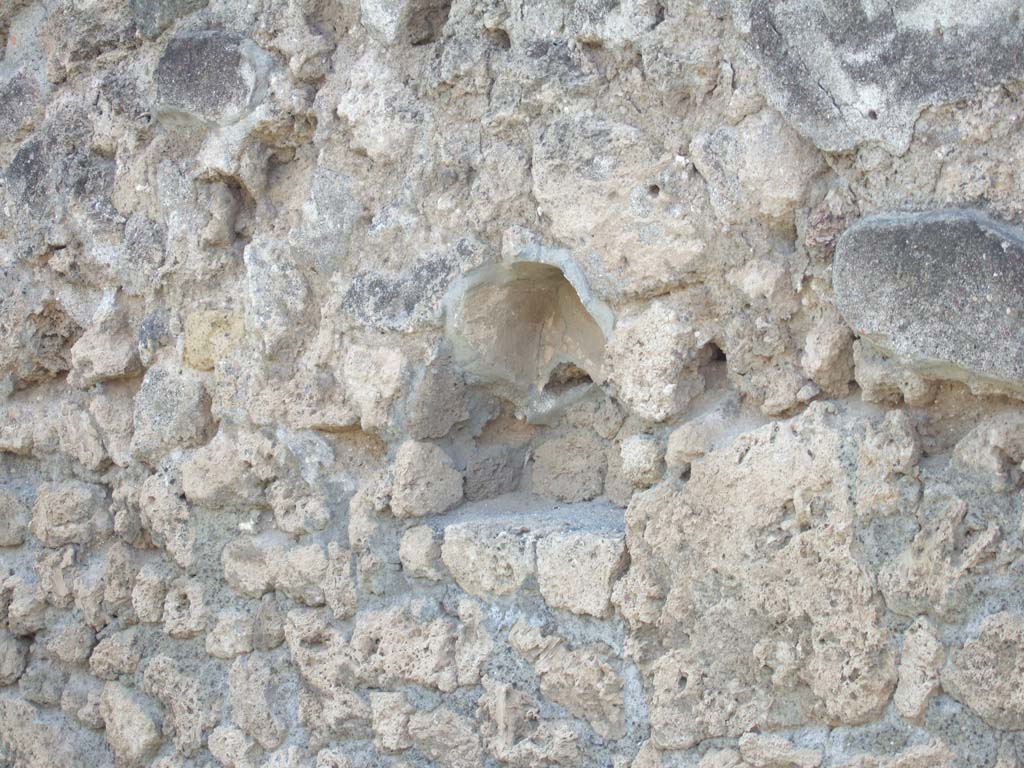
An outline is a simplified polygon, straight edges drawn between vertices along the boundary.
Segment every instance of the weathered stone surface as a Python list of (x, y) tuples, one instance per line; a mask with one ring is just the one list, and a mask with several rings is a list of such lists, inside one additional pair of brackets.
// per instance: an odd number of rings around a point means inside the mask
[(952, 653), (941, 675), (943, 689), (968, 706), (994, 727), (1018, 731), (1024, 722), (1024, 700), (1022, 696), (1020, 659), (1024, 650), (1024, 621), (1016, 614), (1001, 612), (986, 618), (976, 639), (970, 640), (959, 650)]
[(821, 157), (776, 113), (767, 111), (758, 115), (749, 117), (734, 127), (728, 126), (695, 138), (690, 147), (694, 164), (708, 182), (710, 200), (718, 216), (726, 222), (738, 224), (755, 219), (766, 219), (772, 222), (787, 223), (806, 194), (810, 183), (822, 167)]
[(447, 0), (0, 0), (0, 767), (292, 768), (609, 766), (613, 768), (1014, 768), (1019, 762), (1024, 452), (1021, 290), (1024, 281), (1021, 9), (1011, 0), (682, 0), (451, 2)]
[(899, 358), (902, 364), (937, 378), (954, 378), (974, 384), (998, 384), (1020, 392), (1024, 386), (1024, 296), (1018, 287), (1024, 283), (1024, 238), (1012, 229), (973, 212), (946, 211), (941, 212), (868, 217), (846, 231), (837, 244), (834, 283), (839, 308), (854, 332)]
[(8, 489), (0, 489), (0, 547), (12, 547), (21, 545), (24, 541), (28, 529), (29, 517), (29, 511), (19, 498)]
[(132, 768), (140, 768), (147, 765), (158, 749), (162, 741), (159, 725), (140, 703), (139, 698), (123, 685), (113, 682), (109, 682), (104, 686), (100, 705), (105, 727), (105, 734), (117, 760), (117, 764)]
[(771, 102), (822, 149), (842, 152), (863, 141), (880, 140), (901, 151), (909, 145), (915, 121), (922, 110), (932, 104), (959, 99), (1024, 74), (1021, 44), (1024, 34), (1020, 16), (1012, 13), (1014, 3), (994, 0), (972, 7), (914, 0), (881, 6), (866, 1), (810, 0), (780, 4), (765, 0), (734, 0), (733, 11), (763, 68), (766, 93)]
[[(221, 30), (214, 29), (180, 34), (170, 39), (153, 75), (157, 89), (157, 112), (172, 119), (182, 116), (213, 124), (229, 125), (243, 118), (264, 97), (269, 63), (267, 55), (248, 40)], [(162, 15), (159, 8), (153, 16)]]
[(459, 502), (463, 495), (463, 479), (441, 447), (427, 443), (408, 441), (400, 446), (395, 458), (394, 481), (391, 497), (391, 511), (398, 518), (430, 516), (444, 512)]
[(202, 382), (186, 373), (155, 365), (147, 371), (135, 399), (134, 418), (134, 434), (131, 446), (132, 453), (143, 460), (154, 463), (170, 450), (195, 446), (207, 438), (211, 430), (210, 399)]
[(35, 536), (47, 545), (53, 547), (71, 544), (86, 544), (99, 534), (109, 530), (110, 522), (105, 491), (102, 486), (75, 481), (64, 483), (50, 483), (42, 485), (36, 490), (36, 499), (32, 512), (32, 530)]
[(602, 617), (610, 613), (613, 582), (626, 570), (628, 560), (622, 535), (618, 533), (588, 532), (552, 533), (540, 539), (536, 546), (537, 574), (540, 591), (549, 606), (578, 614)]
[(207, 5), (208, 0), (131, 0), (130, 4), (133, 17), (139, 30), (144, 36), (153, 38), (158, 36), (178, 19)]
[(520, 588), (535, 571), (534, 545), (531, 537), (520, 535), (500, 523), (492, 524), (467, 523), (448, 526), (444, 533), (444, 542), (441, 549), (442, 559), (459, 586), (471, 594), (485, 596), (489, 594), (502, 595), (509, 594)]
[(212, 370), (217, 361), (240, 343), (244, 336), (244, 318), (238, 313), (222, 310), (209, 310), (192, 313), (186, 318), (184, 360), (186, 365), (197, 370), (205, 371)]

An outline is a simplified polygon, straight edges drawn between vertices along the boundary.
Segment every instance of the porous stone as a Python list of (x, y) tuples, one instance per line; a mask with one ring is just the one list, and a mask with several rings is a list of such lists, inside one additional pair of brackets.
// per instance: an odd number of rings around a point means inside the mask
[(923, 717), (930, 698), (939, 691), (939, 671), (943, 666), (945, 654), (942, 644), (935, 631), (925, 619), (918, 619), (905, 634), (902, 654), (899, 667), (899, 682), (894, 695), (894, 703), (901, 715), (909, 720), (918, 721)]
[(976, 639), (969, 640), (962, 648), (950, 654), (949, 659), (941, 674), (942, 688), (952, 696), (963, 702), (994, 727), (1017, 730), (1024, 721), (1024, 704), (1021, 699), (1021, 670), (1018, 662), (1024, 647), (1024, 622), (1019, 615), (1001, 611), (986, 618)]
[(466, 766), (660, 768), (1015, 768), (1024, 724), (1020, 699), (1024, 456), (1021, 295), (1024, 152), (1020, 0), (602, 0), (487, 2), (436, 0), (0, 0), (0, 767), (321, 768)]
[(557, 437), (539, 446), (535, 452), (532, 481), (534, 492), (555, 500), (572, 502), (587, 501), (601, 495), (604, 486), (606, 462), (603, 446), (594, 433), (587, 430), (574, 430), (565, 435)]
[(680, 414), (704, 389), (704, 378), (696, 368), (697, 344), (692, 328), (678, 312), (661, 303), (654, 303), (637, 316), (624, 320), (609, 340), (606, 355), (607, 376), (610, 383), (616, 387), (623, 403), (641, 418), (658, 422)]
[(492, 595), (506, 595), (518, 590), (535, 571), (536, 565), (533, 539), (499, 523), (461, 523), (445, 527), (441, 552), (442, 560), (460, 587), (471, 594), (482, 596)]
[(400, 446), (395, 458), (394, 473), (394, 483), (391, 496), (391, 511), (397, 518), (418, 517), (438, 514), (446, 511), (459, 502), (463, 496), (463, 479), (461, 475), (441, 448), (432, 444), (408, 440)]
[(96, 535), (110, 529), (110, 522), (105, 491), (102, 486), (75, 481), (64, 483), (49, 483), (41, 485), (36, 491), (36, 499), (32, 512), (32, 528), (34, 535), (48, 546), (60, 546), (70, 544), (85, 544), (91, 541)]
[(184, 361), (187, 366), (200, 371), (208, 371), (213, 369), (216, 362), (241, 343), (244, 336), (244, 317), (239, 313), (226, 310), (205, 310), (191, 313), (185, 320)]
[(244, 536), (233, 540), (224, 547), (221, 558), (226, 582), (240, 594), (251, 597), (259, 597), (274, 587), (277, 565), (275, 561), (277, 554), (272, 550), (251, 537)]
[(22, 544), (28, 531), (29, 517), (29, 511), (21, 500), (10, 490), (0, 488), (0, 547), (16, 547)]
[(538, 540), (536, 547), (537, 578), (541, 594), (550, 607), (570, 611), (577, 614), (604, 617), (611, 611), (611, 598), (614, 582), (626, 569), (628, 560), (623, 537), (616, 533), (567, 532), (550, 534)]
[(439, 567), (439, 563), (441, 556), (441, 546), (434, 532), (428, 525), (410, 527), (402, 536), (399, 552), (403, 568), (411, 577), (424, 578), (436, 581), (442, 579), (442, 572)]
[(117, 764), (132, 768), (140, 768), (148, 764), (159, 748), (163, 740), (158, 723), (142, 704), (137, 694), (119, 683), (109, 682), (104, 686), (100, 701), (100, 709), (104, 722), (106, 737), (117, 759)]
[(805, 141), (775, 111), (766, 111), (746, 118), (736, 126), (724, 126), (711, 133), (697, 136), (691, 144), (690, 149), (694, 164), (708, 182), (710, 200), (718, 216), (728, 223), (739, 224), (752, 219), (766, 219), (770, 222), (788, 222), (806, 194), (810, 183), (822, 168), (821, 156)]

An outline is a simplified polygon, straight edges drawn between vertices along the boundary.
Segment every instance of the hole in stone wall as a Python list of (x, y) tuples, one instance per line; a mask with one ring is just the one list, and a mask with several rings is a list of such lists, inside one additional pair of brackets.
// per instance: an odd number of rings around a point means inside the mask
[(587, 295), (585, 286), (581, 286), (588, 302), (605, 324), (600, 324), (563, 271), (554, 265), (531, 262), (514, 262), (483, 267), (465, 276), (452, 288), (446, 300), (448, 336), (452, 344), (454, 357), (470, 376), (481, 382), (506, 384), (513, 399), (522, 400), (578, 388), (582, 384), (601, 383), (606, 333), (611, 325), (611, 312)]
[(425, 45), (433, 42), (439, 38), (446, 23), (449, 15), (451, 4), (450, 0), (441, 0), (437, 2), (428, 1), (419, 5), (413, 5), (408, 22), (408, 35), (409, 43), (414, 46)]
[(492, 41), (502, 50), (509, 50), (511, 47), (511, 38), (505, 30), (499, 28), (495, 28), (487, 31), (487, 36)]
[(558, 394), (565, 391), (584, 384), (592, 383), (592, 379), (586, 371), (571, 363), (559, 363), (551, 372), (546, 383), (542, 389), (542, 393)]

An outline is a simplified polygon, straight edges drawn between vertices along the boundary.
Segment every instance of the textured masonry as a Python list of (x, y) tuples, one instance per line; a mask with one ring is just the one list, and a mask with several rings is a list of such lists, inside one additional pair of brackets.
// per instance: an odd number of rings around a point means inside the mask
[(1019, 768), (1024, 762), (1024, 16), (1015, 0), (19, 0), (0, 1), (0, 768)]

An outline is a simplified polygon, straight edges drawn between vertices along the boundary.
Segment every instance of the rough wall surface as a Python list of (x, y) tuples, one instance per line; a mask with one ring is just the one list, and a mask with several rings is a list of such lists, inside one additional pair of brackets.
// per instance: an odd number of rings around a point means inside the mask
[(1024, 480), (1024, 19), (1014, 0), (21, 0), (0, 1), (0, 767), (298, 768), (608, 766), (616, 768), (1018, 768), (1024, 764)]

